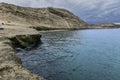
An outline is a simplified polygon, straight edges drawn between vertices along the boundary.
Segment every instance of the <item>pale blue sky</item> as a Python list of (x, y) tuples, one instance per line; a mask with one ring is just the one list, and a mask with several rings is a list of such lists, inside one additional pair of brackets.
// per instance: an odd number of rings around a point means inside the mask
[(15, 4), (23, 6), (36, 7), (54, 7), (63, 8), (67, 9), (72, 12), (78, 16), (82, 19), (86, 21), (86, 22), (93, 23), (102, 23), (109, 22), (107, 23), (112, 22), (120, 22), (120, 0), (0, 0), (0, 2), (3, 2)]

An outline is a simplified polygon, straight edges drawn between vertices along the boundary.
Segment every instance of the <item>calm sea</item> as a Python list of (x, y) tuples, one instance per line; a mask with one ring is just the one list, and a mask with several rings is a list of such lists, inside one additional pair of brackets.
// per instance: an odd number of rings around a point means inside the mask
[(120, 80), (120, 29), (95, 29), (91, 30), (85, 30), (65, 31), (54, 31), (42, 32), (42, 43), (44, 43), (40, 45), (36, 48), (32, 50), (28, 51), (26, 51), (24, 50), (18, 53), (22, 59), (23, 65), (32, 72), (44, 77), (45, 78), (48, 80)]

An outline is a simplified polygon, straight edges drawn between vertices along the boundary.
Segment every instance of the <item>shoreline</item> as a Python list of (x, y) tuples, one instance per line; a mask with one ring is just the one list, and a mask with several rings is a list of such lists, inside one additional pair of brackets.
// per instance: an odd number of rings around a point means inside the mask
[[(0, 70), (1, 76), (0, 74), (0, 79), (5, 80), (9, 79), (10, 80), (16, 80), (20, 78), (24, 80), (46, 80), (43, 77), (39, 76), (36, 74), (30, 72), (30, 71), (23, 67), (22, 63), (20, 58), (15, 51), (15, 49), (14, 48), (18, 46), (19, 47), (24, 47), (22, 48), (29, 46), (31, 44), (38, 44), (36, 43), (41, 42), (40, 39), (41, 35), (39, 34), (43, 32), (47, 32), (50, 31), (48, 32), (62, 31), (66, 31), (66, 28), (65, 30), (52, 30), (42, 31), (38, 31), (34, 29), (26, 27), (27, 28), (15, 26), (5, 26), (5, 29), (4, 30), (0, 30)], [(77, 29), (79, 30), (100, 29), (119, 29), (117, 28), (88, 28), (84, 29)], [(67, 30), (68, 32), (69, 30), (69, 29)]]
[(41, 30), (38, 32), (42, 33), (47, 32), (51, 32), (64, 31), (68, 31), (81, 30), (93, 30), (98, 29), (96, 30), (105, 29), (120, 29), (120, 27), (117, 27), (113, 28), (109, 27), (103, 28), (105, 27), (102, 27), (98, 28), (87, 28), (75, 29), (67, 29), (63, 30), (65, 29), (57, 30)]
[(99, 29), (107, 29), (116, 28), (120, 27), (120, 25), (116, 26), (112, 25), (114, 24), (110, 24), (100, 25), (102, 24), (96, 25), (91, 25), (87, 23), (83, 20), (69, 11), (65, 9), (48, 7), (49, 8), (40, 8), (24, 7), (12, 4), (4, 3), (0, 3), (0, 20), (3, 25), (3, 29), (1, 30), (0, 31), (0, 80), (45, 80), (43, 77), (37, 76), (37, 74), (32, 73), (24, 67), (23, 66), (20, 58), (16, 53), (14, 48), (16, 47), (20, 47), (24, 48), (32, 44), (38, 44), (39, 41), (40, 43), (40, 36), (41, 38), (40, 32), (53, 31), (72, 30), (80, 30)]
[[(27, 30), (29, 30), (25, 32), (25, 31), (22, 30), (27, 28), (16, 29), (16, 30), (13, 28), (9, 29), (8, 30), (7, 25), (4, 30), (0, 30), (0, 79), (3, 80), (46, 80), (43, 77), (39, 76), (36, 74), (30, 72), (30, 71), (23, 67), (22, 63), (20, 58), (15, 51), (14, 46), (15, 48), (18, 43), (20, 45), (18, 46), (23, 46), (25, 47), (30, 45), (31, 44), (36, 44), (39, 40), (40, 42), (40, 38), (41, 36), (37, 31), (29, 29), (28, 27)], [(31, 33), (29, 32), (30, 30), (31, 32)], [(17, 32), (15, 31), (18, 30)]]

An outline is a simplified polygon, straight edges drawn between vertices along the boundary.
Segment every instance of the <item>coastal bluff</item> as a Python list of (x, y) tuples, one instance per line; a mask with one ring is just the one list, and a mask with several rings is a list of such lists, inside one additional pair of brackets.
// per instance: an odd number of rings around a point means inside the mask
[(23, 67), (20, 57), (16, 54), (16, 52), (14, 48), (18, 46), (21, 47), (26, 47), (30, 45), (31, 44), (35, 44), (39, 42), (40, 42), (40, 38), (41, 36), (36, 30), (27, 28), (22, 28), (17, 26), (17, 28), (14, 27), (16, 26), (4, 26), (4, 30), (0, 30), (0, 80), (45, 80), (45, 79), (30, 72), (30, 71)]
[(13, 25), (18, 26), (16, 25), (22, 26), (20, 25), (25, 26), (37, 29), (38, 30), (45, 30), (62, 29), (77, 29), (86, 28), (87, 24), (87, 23), (82, 20), (78, 17), (74, 15), (74, 14), (67, 10), (58, 8), (54, 8), (50, 7), (46, 8), (38, 8), (24, 7), (18, 6), (11, 4), (4, 3), (0, 3), (0, 22), (1, 20), (4, 24), (9, 25)]
[(49, 30), (68, 29), (77, 29), (86, 28), (84, 27), (88, 24), (70, 12), (66, 10), (57, 8), (38, 8), (22, 7), (10, 4), (4, 3), (0, 3), (0, 21), (3, 25), (3, 29), (1, 30), (0, 31), (0, 80), (45, 80), (45, 79), (32, 73), (23, 66), (20, 58), (16, 53), (15, 49), (13, 48), (17, 47), (21, 47), (24, 48), (32, 44), (38, 44), (38, 42), (41, 42), (40, 39), (41, 36), (38, 30)]

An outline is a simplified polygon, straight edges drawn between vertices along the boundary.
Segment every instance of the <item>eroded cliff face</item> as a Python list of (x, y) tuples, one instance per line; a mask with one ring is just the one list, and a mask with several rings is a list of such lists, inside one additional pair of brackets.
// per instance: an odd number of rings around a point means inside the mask
[(20, 57), (17, 55), (14, 49), (16, 47), (21, 47), (23, 48), (28, 46), (32, 44), (38, 44), (39, 41), (40, 43), (40, 38), (41, 36), (38, 31), (34, 30), (36, 29), (29, 28), (18, 26), (8, 26), (4, 25), (4, 29), (2, 30), (0, 30), (0, 80), (44, 80), (43, 78), (32, 73), (23, 67)]
[(4, 3), (0, 3), (0, 21), (4, 22), (5, 24), (12, 25), (20, 25), (32, 27), (39, 29), (75, 29), (86, 28), (87, 23), (86, 23), (70, 12), (66, 10), (57, 8), (38, 8), (22, 7), (13, 5)]
[[(44, 80), (43, 78), (32, 73), (23, 67), (22, 64), (21, 60), (17, 55), (15, 51), (12, 47), (14, 42), (16, 42), (16, 40), (12, 40), (12, 44), (11, 41), (11, 39), (10, 41), (8, 36), (8, 38), (6, 37), (0, 37), (0, 80)], [(23, 36), (24, 38), (25, 39), (31, 39), (29, 40), (27, 41), (30, 42), (31, 42), (32, 39), (34, 40), (32, 41), (34, 43), (36, 43), (36, 41), (33, 41), (35, 40), (36, 40), (40, 37), (39, 36), (38, 37), (36, 33), (37, 38), (36, 38), (34, 33), (34, 36), (32, 35), (21, 35), (20, 38), (19, 37), (18, 35), (17, 38), (19, 38), (19, 40), (22, 40), (23, 38), (21, 38)], [(17, 37), (15, 36), (12, 38), (16, 38)], [(24, 46), (21, 42), (20, 44)]]

